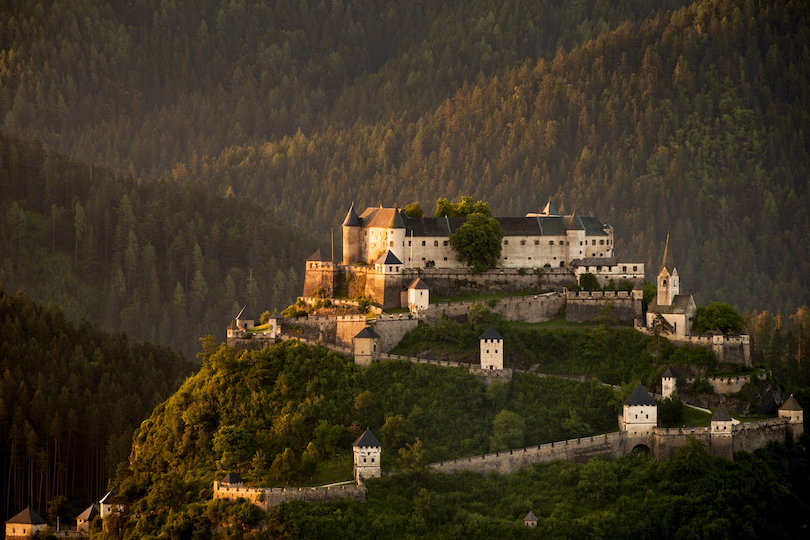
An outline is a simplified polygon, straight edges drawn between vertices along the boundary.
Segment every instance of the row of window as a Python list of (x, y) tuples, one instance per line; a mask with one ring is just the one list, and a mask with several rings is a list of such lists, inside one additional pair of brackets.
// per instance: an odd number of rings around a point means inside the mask
[[(562, 241), (558, 241), (558, 245), (562, 246), (565, 245), (570, 245), (570, 242)], [(520, 245), (523, 246), (527, 244), (525, 239), (520, 241)], [(605, 245), (606, 240), (600, 240), (598, 245)], [(508, 246), (509, 240), (504, 238), (503, 244)], [(539, 245), (541, 241), (537, 240), (534, 240), (534, 245)], [(549, 246), (554, 246), (555, 243), (552, 239), (549, 243)], [(592, 240), (592, 244), (593, 246), (597, 245), (596, 240)], [(611, 240), (607, 240), (607, 245), (610, 245)], [(580, 247), (585, 243), (580, 240)], [(423, 241), (423, 246), (425, 245)], [(447, 245), (447, 242), (444, 243)]]

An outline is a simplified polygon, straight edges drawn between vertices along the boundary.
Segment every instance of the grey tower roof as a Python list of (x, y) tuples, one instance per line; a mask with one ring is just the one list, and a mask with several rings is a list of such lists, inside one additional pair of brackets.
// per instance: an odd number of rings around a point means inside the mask
[(409, 286), (408, 288), (411, 289), (429, 289), (429, 288), (420, 278), (416, 278)]
[(628, 406), (657, 405), (657, 403), (653, 397), (649, 394), (643, 386), (639, 383), (636, 388), (623, 404)]
[(586, 228), (582, 220), (576, 210), (571, 216), (567, 225), (567, 230), (585, 230)]
[(76, 517), (77, 520), (91, 521), (95, 516), (99, 514), (99, 512), (97, 504), (93, 504)]
[(111, 504), (111, 501), (116, 495), (114, 491), (110, 490), (105, 494), (99, 502), (101, 504)]
[(222, 478), (221, 483), (228, 483), (232, 484), (243, 483), (243, 479), (241, 477), (238, 473), (233, 472), (228, 474)]
[(363, 434), (351, 445), (354, 447), (381, 447), (381, 443), (379, 441), (368, 428), (367, 428)]
[(722, 401), (718, 406), (713, 416), (712, 415), (711, 421), (717, 421), (728, 422), (732, 421), (732, 417), (730, 415), (728, 410)]
[(793, 393), (783, 404), (778, 410), (786, 410), (803, 411), (803, 409), (793, 395)]
[(389, 250), (376, 261), (377, 264), (382, 264), (389, 265), (393, 264), (398, 265), (404, 264)]
[(358, 216), (354, 208), (353, 202), (342, 225), (343, 226), (360, 226), (360, 221)]
[(243, 307), (243, 308), (237, 316), (236, 319), (239, 320), (254, 320), (254, 318), (250, 312), (247, 305)]
[(369, 327), (364, 327), (354, 338), (378, 338), (380, 337), (373, 328)]
[(678, 377), (677, 373), (673, 368), (669, 367), (667, 369), (662, 376), (662, 378), (676, 378)]
[(530, 511), (524, 518), (524, 522), (536, 522), (538, 521), (536, 516), (534, 515), (532, 511)]
[(481, 340), (489, 339), (494, 340), (503, 340), (503, 338), (492, 325), (478, 338)]
[(331, 260), (325, 257), (319, 248), (315, 252), (306, 259), (307, 262), (328, 262)]
[(33, 525), (46, 524), (46, 521), (33, 510), (29, 507), (28, 507), (7, 521), (5, 523), (10, 523), (29, 524)]

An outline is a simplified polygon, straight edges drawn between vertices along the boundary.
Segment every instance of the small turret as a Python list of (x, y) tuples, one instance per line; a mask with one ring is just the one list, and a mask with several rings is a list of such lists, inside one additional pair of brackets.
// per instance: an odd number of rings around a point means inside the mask
[(778, 411), (778, 417), (787, 419), (790, 432), (795, 440), (803, 434), (803, 409), (792, 394), (782, 405)]
[(672, 394), (676, 392), (677, 388), (676, 380), (678, 376), (676, 372), (672, 367), (668, 367), (662, 376), (662, 394), (664, 398), (669, 398)]
[(657, 402), (640, 383), (623, 404), (623, 415), (619, 417), (619, 423), (620, 431), (624, 431), (633, 436), (639, 436), (648, 435), (657, 425)]
[(354, 479), (358, 484), (362, 484), (362, 478), (381, 477), (381, 466), (380, 462), (381, 450), (381, 444), (368, 427), (363, 434), (352, 444), (354, 457)]
[(482, 369), (497, 370), (502, 370), (504, 362), (503, 359), (503, 338), (494, 327), (490, 326), (479, 338), (480, 348), (480, 360)]

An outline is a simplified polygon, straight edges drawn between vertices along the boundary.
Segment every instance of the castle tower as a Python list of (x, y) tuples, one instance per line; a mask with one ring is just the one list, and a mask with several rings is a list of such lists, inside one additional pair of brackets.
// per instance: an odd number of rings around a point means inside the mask
[(798, 439), (803, 433), (803, 409), (792, 394), (779, 409), (778, 412), (778, 417), (787, 419), (789, 432), (790, 432), (794, 439)]
[(379, 352), (379, 342), (380, 336), (375, 332), (373, 328), (367, 326), (360, 331), (354, 338), (354, 353), (355, 363), (362, 366), (367, 366), (377, 359)]
[(583, 253), (583, 245), (585, 241), (586, 229), (578, 213), (575, 210), (566, 223), (566, 236), (567, 252), (565, 264), (569, 264), (572, 260), (586, 257)]
[(619, 418), (619, 430), (627, 433), (632, 436), (643, 436), (651, 434), (653, 430), (657, 425), (657, 402), (640, 383), (623, 404), (623, 414)]
[(524, 525), (527, 527), (535, 528), (537, 526), (538, 520), (536, 516), (534, 515), (532, 511), (531, 511), (524, 517), (523, 522), (524, 520)]
[(672, 306), (675, 296), (679, 295), (679, 278), (669, 246), (669, 234), (668, 234), (661, 268), (657, 277), (657, 302), (659, 306)]
[(733, 461), (733, 441), (732, 430), (734, 421), (730, 415), (724, 403), (722, 401), (718, 406), (714, 414), (711, 419), (711, 454), (720, 457), (724, 457)]
[(712, 346), (718, 362), (724, 362), (724, 347), (725, 337), (722, 331), (717, 327), (712, 336)]
[(429, 307), (429, 288), (420, 278), (416, 278), (408, 287), (407, 296), (407, 302), (410, 312), (418, 314), (419, 310), (426, 309)]
[(361, 253), (362, 229), (360, 220), (354, 208), (353, 202), (342, 225), (343, 237), (343, 265), (350, 265), (358, 261), (362, 260)]
[(670, 397), (677, 389), (676, 380), (678, 376), (674, 369), (669, 366), (662, 376), (662, 394), (665, 399)]
[(362, 484), (362, 478), (381, 478), (381, 468), (380, 464), (381, 448), (381, 444), (368, 427), (363, 434), (353, 443), (354, 465), (354, 479), (358, 484)]
[(491, 326), (479, 337), (480, 345), (480, 360), (482, 369), (499, 370), (503, 370), (503, 337)]

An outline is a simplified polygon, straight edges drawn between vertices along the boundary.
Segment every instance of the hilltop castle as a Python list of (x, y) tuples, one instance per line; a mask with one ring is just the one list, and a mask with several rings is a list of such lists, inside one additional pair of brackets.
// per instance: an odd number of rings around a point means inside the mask
[[(316, 291), (326, 296), (365, 296), (379, 302), (386, 308), (403, 305), (401, 295), (420, 274), (432, 290), (431, 278), (441, 279), (440, 274), (451, 274), (459, 278), (470, 273), (465, 264), (456, 260), (455, 253), (449, 243), (449, 237), (467, 221), (465, 217), (410, 217), (398, 208), (368, 208), (358, 216), (352, 204), (343, 223), (343, 261), (339, 264), (317, 252), (307, 259), (303, 297), (313, 296)], [(612, 279), (617, 286), (623, 281), (629, 281), (636, 285), (644, 284), (644, 263), (620, 261), (615, 255), (613, 227), (592, 216), (560, 215), (550, 201), (540, 213), (529, 213), (523, 217), (495, 217), (503, 230), (502, 252), (497, 264), (501, 288), (513, 287), (518, 290), (525, 285), (518, 279), (507, 277), (511, 274), (525, 276), (525, 269), (548, 269), (548, 283), (562, 284), (576, 282), (581, 273), (593, 273), (603, 284)]]

